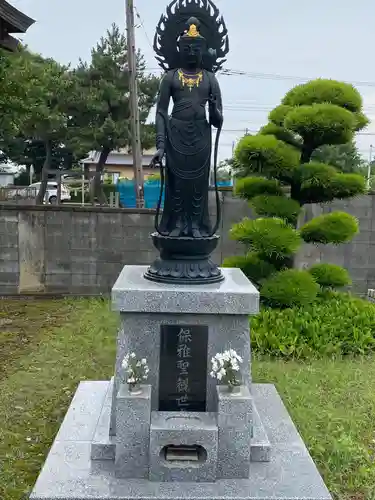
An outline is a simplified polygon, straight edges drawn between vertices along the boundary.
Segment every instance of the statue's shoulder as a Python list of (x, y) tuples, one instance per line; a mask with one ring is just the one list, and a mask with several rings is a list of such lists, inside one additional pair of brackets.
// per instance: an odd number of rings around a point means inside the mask
[(167, 71), (166, 71), (163, 76), (163, 80), (167, 82), (171, 82), (173, 80), (174, 76), (178, 70), (179, 69), (171, 69)]
[(211, 71), (205, 69), (203, 70), (204, 74), (206, 74), (210, 81), (214, 82), (218, 80), (217, 79), (215, 73)]

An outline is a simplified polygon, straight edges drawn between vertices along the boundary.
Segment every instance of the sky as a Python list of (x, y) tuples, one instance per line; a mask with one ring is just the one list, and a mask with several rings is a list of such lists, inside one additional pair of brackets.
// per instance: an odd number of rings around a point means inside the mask
[[(337, 79), (353, 83), (363, 95), (365, 112), (372, 121), (368, 128), (357, 137), (358, 148), (365, 158), (369, 157), (371, 144), (375, 144), (375, 62), (370, 54), (375, 44), (375, 31), (373, 27), (375, 16), (375, 2), (371, 0), (318, 0), (309, 3), (299, 0), (214, 0), (224, 16), (230, 36), (230, 50), (225, 68), (242, 72), (239, 76), (218, 75), (223, 95), (225, 120), (221, 140), (220, 159), (230, 158), (233, 145), (246, 131), (255, 132), (266, 123), (269, 111), (279, 103), (285, 93), (292, 87), (307, 80), (320, 77)], [(125, 31), (125, 0), (10, 0), (10, 3), (35, 19), (36, 23), (21, 38), (32, 50), (53, 58), (62, 63), (75, 65), (80, 58), (88, 61), (91, 49), (114, 21)], [(159, 73), (151, 44), (158, 20), (168, 4), (168, 0), (134, 0), (141, 20), (136, 30), (136, 44), (145, 54), (148, 70)]]

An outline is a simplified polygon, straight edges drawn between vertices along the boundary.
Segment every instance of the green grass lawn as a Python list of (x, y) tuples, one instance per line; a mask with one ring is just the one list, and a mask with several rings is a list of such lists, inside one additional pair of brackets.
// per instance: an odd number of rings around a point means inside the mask
[[(26, 498), (35, 481), (79, 381), (85, 379), (108, 379), (113, 372), (117, 318), (110, 310), (106, 300), (75, 300), (61, 301), (0, 301), (0, 500), (18, 500)], [(285, 402), (331, 492), (339, 499), (370, 500), (375, 498), (375, 357), (366, 359), (325, 360), (306, 363), (277, 361), (258, 359), (254, 361), (253, 372), (256, 382), (275, 382)]]

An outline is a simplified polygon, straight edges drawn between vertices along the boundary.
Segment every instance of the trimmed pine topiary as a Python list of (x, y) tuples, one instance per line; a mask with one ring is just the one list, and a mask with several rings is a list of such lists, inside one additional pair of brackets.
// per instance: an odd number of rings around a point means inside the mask
[(311, 105), (317, 103), (330, 103), (336, 105), (353, 112), (357, 112), (361, 111), (362, 105), (362, 97), (356, 88), (352, 85), (347, 83), (329, 79), (316, 79), (294, 87), (286, 94), (282, 101), (284, 107), (290, 107), (306, 105)]
[(283, 128), (286, 115), (293, 109), (293, 106), (288, 105), (284, 104), (281, 104), (273, 109), (269, 114), (268, 118), (271, 123), (281, 127)]
[(326, 263), (322, 263), (311, 266), (308, 270), (318, 284), (323, 288), (328, 288), (332, 289), (341, 288), (347, 286), (351, 284), (351, 279), (347, 270), (337, 265)]
[[(355, 116), (349, 111), (336, 105), (327, 103), (315, 104), (309, 106), (300, 106), (293, 109), (285, 118), (285, 127), (302, 137), (312, 150), (326, 144), (340, 144), (348, 142), (352, 139), (357, 122)], [(334, 122), (334, 127), (331, 126)]]
[(262, 259), (257, 253), (253, 252), (249, 252), (246, 256), (236, 256), (230, 257), (225, 259), (223, 263), (223, 267), (230, 268), (240, 268), (244, 273), (256, 286), (260, 286), (263, 280), (267, 278), (273, 274), (277, 271), (276, 267), (269, 262)]
[(302, 242), (299, 232), (297, 231), (282, 219), (274, 218), (260, 218), (253, 220), (246, 218), (234, 225), (230, 232), (232, 238), (245, 244), (250, 250), (254, 250), (261, 255), (271, 258), (283, 258), (293, 255), (299, 248)]
[(272, 135), (278, 139), (298, 149), (300, 149), (302, 145), (301, 140), (297, 137), (291, 132), (283, 127), (274, 123), (270, 122), (259, 130), (259, 134), (264, 135)]
[(242, 166), (247, 165), (249, 173), (264, 173), (267, 177), (271, 177), (280, 180), (291, 180), (294, 170), (299, 165), (299, 151), (286, 143), (277, 139), (271, 135), (258, 135), (254, 136), (246, 135), (240, 140), (235, 152), (237, 160)]
[(282, 196), (259, 195), (253, 198), (250, 203), (257, 215), (262, 216), (277, 217), (282, 219), (293, 225), (296, 225), (298, 217), (301, 211), (301, 207), (299, 203), (293, 199)]
[(267, 179), (263, 177), (253, 177), (248, 177), (237, 180), (235, 186), (235, 194), (240, 197), (245, 199), (250, 200), (256, 196), (263, 194), (276, 195), (283, 196), (283, 191), (278, 181), (273, 179)]
[(366, 183), (365, 179), (362, 175), (358, 174), (350, 173), (338, 173), (332, 178), (330, 188), (332, 197), (339, 199), (344, 199), (366, 193)]
[(295, 269), (287, 269), (272, 276), (264, 282), (261, 291), (261, 296), (265, 303), (272, 307), (281, 308), (297, 306), (303, 306), (312, 303), (317, 297), (319, 290), (319, 286), (313, 277), (309, 272)]
[[(299, 212), (305, 204), (330, 202), (337, 198), (344, 199), (365, 193), (365, 181), (360, 175), (339, 173), (332, 165), (311, 161), (319, 147), (321, 151), (324, 146), (352, 144), (356, 133), (369, 122), (363, 111), (362, 97), (352, 85), (332, 80), (318, 79), (296, 87), (287, 93), (281, 104), (269, 114), (269, 123), (262, 127), (257, 135), (244, 137), (239, 143), (235, 152), (235, 162), (242, 167), (235, 169), (238, 176), (258, 174), (272, 182), (277, 182), (278, 192), (272, 192), (275, 186), (263, 180), (248, 179), (240, 181), (237, 193), (249, 201), (255, 212), (262, 217), (256, 221), (245, 219), (233, 227), (231, 234), (233, 238), (245, 244), (247, 248), (257, 253), (259, 257), (275, 266), (278, 271), (261, 283), (261, 297), (273, 306), (297, 303), (308, 303), (314, 296), (319, 285), (314, 281), (311, 273), (291, 270), (291, 274), (285, 274), (287, 268), (291, 269), (294, 264), (294, 256), (301, 243), (301, 238), (308, 243), (337, 244), (349, 241), (358, 231), (358, 224), (355, 218), (343, 212), (337, 212), (320, 216), (305, 224), (300, 231), (296, 230)], [(322, 286), (340, 286), (349, 282), (349, 276), (337, 269), (326, 267), (318, 267), (313, 269)]]
[(359, 227), (357, 219), (350, 214), (343, 212), (337, 211), (328, 214), (324, 214), (316, 217), (301, 227), (300, 232), (303, 239), (306, 243), (320, 243), (325, 244), (332, 243), (336, 245), (350, 241), (359, 231)]

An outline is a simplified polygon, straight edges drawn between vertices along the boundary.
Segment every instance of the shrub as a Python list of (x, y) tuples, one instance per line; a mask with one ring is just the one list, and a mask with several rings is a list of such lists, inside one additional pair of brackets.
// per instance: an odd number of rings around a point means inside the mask
[(254, 173), (261, 172), (276, 179), (287, 180), (291, 178), (293, 170), (299, 165), (299, 151), (270, 135), (257, 135), (255, 136), (244, 136), (238, 143), (235, 154), (239, 163), (243, 165), (248, 165), (249, 171)]
[(108, 200), (110, 196), (110, 193), (115, 193), (116, 191), (116, 186), (112, 183), (103, 183), (102, 186), (103, 191)]
[(282, 102), (285, 107), (292, 106), (312, 105), (318, 103), (330, 103), (347, 109), (353, 112), (359, 112), (362, 107), (362, 98), (359, 92), (350, 84), (328, 79), (317, 79), (297, 86), (290, 90), (285, 96)]
[(278, 181), (274, 180), (269, 180), (262, 177), (247, 177), (242, 179), (237, 180), (235, 187), (235, 194), (241, 197), (249, 200), (256, 196), (261, 194), (278, 195), (283, 195), (282, 189)]
[(332, 200), (332, 181), (338, 173), (336, 169), (329, 165), (317, 162), (311, 162), (306, 164), (302, 164), (295, 172), (295, 180), (300, 184), (299, 201), (302, 203), (320, 203)]
[(161, 179), (161, 173), (160, 175), (159, 171), (148, 176), (146, 180), (145, 178), (146, 183), (148, 181), (154, 182), (162, 180)]
[(362, 175), (358, 174), (350, 173), (338, 173), (332, 178), (330, 188), (332, 196), (339, 199), (344, 199), (358, 195), (366, 193), (366, 183), (365, 179)]
[(265, 303), (272, 307), (286, 307), (307, 305), (315, 300), (319, 291), (319, 286), (309, 272), (295, 269), (287, 269), (272, 276), (264, 282), (261, 291), (261, 296)]
[(324, 292), (313, 304), (281, 310), (277, 309), (263, 308), (259, 314), (251, 319), (252, 339), (252, 347), (256, 353), (289, 358), (304, 358), (310, 356), (364, 354), (375, 351), (375, 305), (371, 303), (346, 293), (330, 292)]
[[(74, 203), (82, 203), (82, 189), (79, 189), (75, 190), (70, 190), (70, 194), (71, 198), (70, 201)], [(86, 190), (84, 193), (84, 203), (89, 203), (90, 201), (90, 196), (88, 192)]]
[(273, 109), (269, 114), (268, 117), (269, 121), (278, 126), (283, 127), (286, 115), (293, 109), (291, 105), (281, 104)]
[(259, 255), (254, 252), (250, 252), (244, 256), (236, 256), (230, 257), (225, 259), (223, 263), (223, 267), (230, 268), (240, 268), (244, 273), (253, 283), (255, 285), (259, 286), (263, 280), (271, 275), (276, 272), (276, 267), (269, 262), (263, 260)]
[(273, 135), (279, 140), (283, 141), (288, 144), (296, 148), (300, 149), (302, 145), (300, 140), (293, 133), (281, 126), (271, 122), (264, 126), (260, 129), (259, 134), (264, 135)]
[(321, 243), (326, 244), (330, 243), (337, 244), (343, 243), (349, 241), (358, 233), (359, 227), (356, 218), (344, 212), (337, 211), (327, 214), (320, 215), (304, 225), (300, 230), (301, 235), (305, 242), (310, 243)]
[(293, 255), (299, 248), (302, 242), (299, 233), (283, 220), (275, 218), (260, 218), (253, 220), (246, 218), (239, 223), (235, 224), (232, 228), (230, 233), (232, 238), (246, 244), (252, 250), (254, 250), (263, 256), (281, 258)]
[[(241, 167), (237, 175), (260, 175), (271, 181), (277, 181), (287, 197), (279, 192), (270, 192), (270, 184), (265, 181), (244, 180), (237, 191), (241, 197), (248, 199), (256, 214), (264, 217), (258, 221), (244, 220), (232, 228), (232, 237), (256, 252), (261, 259), (274, 265), (278, 273), (294, 266), (293, 254), (297, 251), (302, 239), (309, 243), (337, 244), (350, 241), (358, 231), (357, 221), (349, 215), (341, 212), (321, 216), (304, 225), (300, 231), (294, 230), (301, 207), (306, 204), (331, 202), (335, 199), (346, 199), (365, 192), (365, 184), (362, 176), (341, 173), (331, 165), (311, 161), (319, 148), (321, 156), (324, 148), (335, 149), (334, 159), (340, 167), (345, 160), (342, 156), (346, 151), (353, 160), (358, 153), (353, 142), (355, 133), (369, 121), (363, 113), (362, 97), (354, 87), (346, 83), (329, 80), (318, 79), (296, 87), (287, 93), (281, 104), (269, 113), (269, 123), (262, 127), (257, 135), (244, 137), (238, 144), (235, 154), (235, 160)], [(316, 292), (318, 285), (311, 274), (297, 271), (289, 275), (284, 273), (278, 279), (276, 274), (261, 282), (261, 296), (271, 304), (285, 307), (289, 304), (308, 303)], [(324, 268), (319, 270), (319, 277), (322, 284), (347, 283), (347, 277)], [(339, 151), (335, 145), (344, 145)]]
[(352, 139), (356, 124), (356, 118), (350, 111), (335, 105), (326, 103), (324, 104), (314, 104), (310, 106), (300, 106), (295, 108), (286, 116), (285, 123), (285, 127), (300, 135), (309, 146), (314, 149), (325, 144), (342, 144), (348, 142)]
[(251, 205), (254, 209), (257, 215), (263, 216), (276, 217), (283, 219), (291, 224), (296, 224), (301, 208), (298, 202), (289, 198), (281, 196), (276, 196), (260, 195), (255, 197), (251, 201)]
[(347, 270), (339, 266), (332, 264), (326, 263), (322, 263), (311, 266), (308, 270), (314, 278), (319, 285), (324, 288), (338, 288), (346, 286), (351, 284), (351, 280), (349, 274)]

